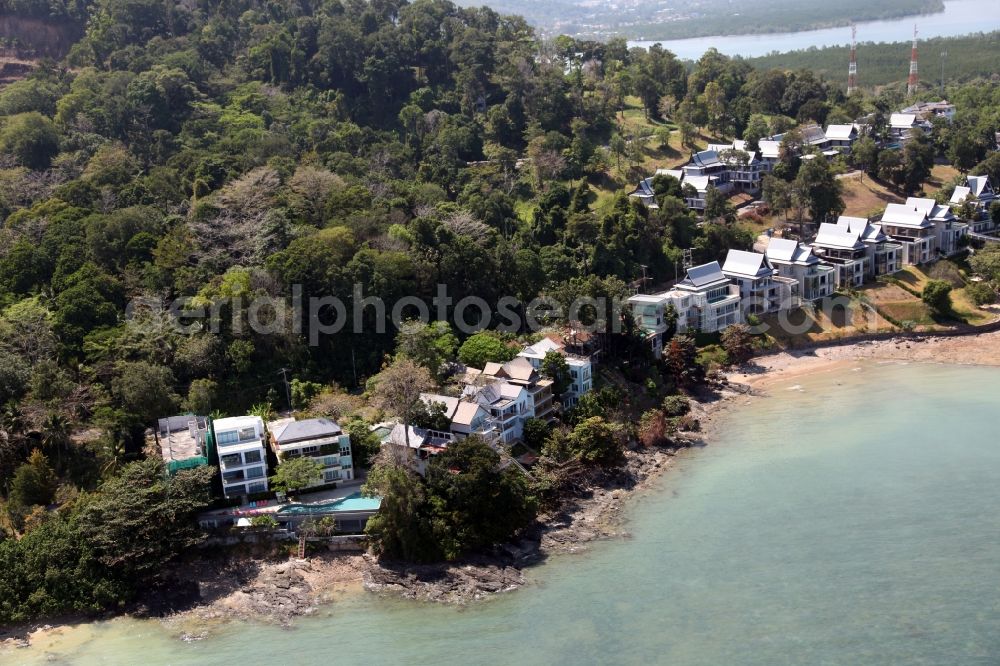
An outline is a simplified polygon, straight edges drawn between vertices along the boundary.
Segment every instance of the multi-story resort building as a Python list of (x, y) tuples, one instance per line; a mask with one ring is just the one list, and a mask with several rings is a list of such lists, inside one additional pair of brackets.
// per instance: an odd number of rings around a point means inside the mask
[(834, 268), (835, 285), (842, 288), (860, 287), (869, 275), (867, 248), (857, 232), (835, 224), (823, 223), (819, 227), (816, 238), (812, 244), (814, 252), (822, 262)]
[(228, 499), (267, 491), (268, 487), (266, 454), (264, 442), (265, 434), (263, 420), (256, 416), (242, 416), (214, 420), (212, 426), (218, 451), (223, 492)]
[(811, 247), (790, 239), (771, 238), (768, 244), (765, 253), (770, 264), (776, 268), (781, 276), (798, 280), (801, 299), (812, 302), (830, 296), (836, 287), (835, 276), (835, 267), (822, 263)]
[(323, 465), (320, 475), (306, 488), (352, 480), (354, 476), (354, 472), (350, 436), (335, 422), (326, 418), (315, 418), (306, 420), (284, 419), (268, 424), (272, 445), (280, 466), (285, 461), (300, 457), (310, 457)]
[(676, 332), (681, 333), (691, 330), (710, 332), (721, 331), (729, 326), (743, 321), (740, 309), (740, 288), (725, 275), (717, 261), (688, 269), (686, 278), (667, 291), (659, 294), (631, 296), (629, 300), (637, 323), (645, 332), (654, 354), (658, 359), (662, 354), (665, 334), (672, 333), (664, 314), (671, 305), (677, 314)]
[(958, 219), (947, 205), (938, 204), (934, 199), (909, 197), (905, 205), (921, 211), (925, 214), (928, 220), (934, 227), (936, 245), (939, 256), (949, 256), (961, 250), (961, 239), (968, 234), (968, 225)]
[(741, 301), (740, 306), (744, 314), (765, 314), (798, 307), (800, 303), (800, 285), (798, 279), (780, 276), (777, 269), (772, 266), (764, 254), (735, 250), (729, 250), (721, 272), (738, 288)]
[(581, 396), (589, 392), (593, 385), (593, 366), (592, 357), (569, 353), (566, 349), (566, 345), (553, 336), (546, 336), (537, 343), (527, 346), (517, 356), (527, 360), (534, 369), (540, 370), (546, 353), (555, 352), (563, 355), (569, 367), (571, 380), (570, 385), (563, 395), (561, 401), (564, 408), (573, 408)]
[(980, 176), (966, 176), (966, 185), (956, 187), (951, 198), (950, 203), (953, 207), (960, 210), (966, 203), (970, 203), (972, 207), (969, 223), (971, 230), (976, 233), (987, 233), (994, 230), (994, 224), (990, 215), (990, 206), (998, 199), (987, 175)]

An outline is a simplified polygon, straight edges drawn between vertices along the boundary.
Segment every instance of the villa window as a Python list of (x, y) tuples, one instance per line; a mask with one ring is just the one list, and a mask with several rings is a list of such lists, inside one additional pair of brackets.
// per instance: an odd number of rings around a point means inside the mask
[(224, 431), (226, 432), (217, 433), (217, 440), (220, 445), (235, 443), (239, 441), (239, 435), (237, 431)]
[(229, 454), (221, 456), (221, 462), (224, 467), (238, 466), (242, 464), (241, 458), (240, 454)]
[(225, 488), (226, 495), (233, 496), (245, 494), (246, 490), (244, 485), (240, 484), (240, 485), (233, 486)]
[(338, 470), (329, 470), (324, 472), (324, 482), (328, 483), (336, 481), (340, 479), (340, 474)]
[(253, 427), (246, 428), (239, 429), (239, 439), (242, 441), (247, 440), (251, 440), (256, 439), (256, 429)]
[(341, 456), (351, 456), (351, 448), (349, 443), (342, 443), (340, 447), (340, 452)]
[(264, 492), (268, 489), (265, 482), (256, 482), (249, 485), (247, 489), (248, 494), (252, 494), (257, 493)]
[(248, 464), (257, 463), (261, 461), (261, 451), (248, 451), (243, 454), (245, 463)]
[(246, 470), (246, 479), (254, 479), (263, 478), (264, 474), (264, 471), (263, 467), (259, 466), (257, 467), (253, 467)]

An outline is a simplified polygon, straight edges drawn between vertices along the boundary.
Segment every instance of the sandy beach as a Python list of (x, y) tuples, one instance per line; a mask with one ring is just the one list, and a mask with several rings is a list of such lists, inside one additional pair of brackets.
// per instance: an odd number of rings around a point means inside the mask
[(1000, 366), (1000, 331), (967, 336), (898, 337), (884, 340), (862, 341), (840, 345), (788, 351), (755, 358), (745, 367), (727, 374), (727, 378), (732, 382), (748, 385), (753, 389), (764, 389), (776, 382), (792, 379), (798, 376), (834, 371), (859, 360), (892, 361), (970, 365)]

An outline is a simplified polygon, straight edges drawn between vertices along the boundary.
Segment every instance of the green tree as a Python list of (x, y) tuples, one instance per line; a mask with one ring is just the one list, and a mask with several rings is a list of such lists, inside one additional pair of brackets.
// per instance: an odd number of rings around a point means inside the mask
[(73, 521), (85, 543), (99, 563), (109, 569), (108, 575), (132, 586), (154, 579), (163, 573), (164, 565), (200, 542), (204, 536), (194, 519), (210, 502), (210, 482), (215, 472), (210, 466), (178, 471), (174, 476), (165, 475), (162, 461), (149, 460), (125, 465), (118, 476), (104, 483), (96, 494), (88, 497)]
[(323, 464), (314, 458), (302, 456), (281, 460), (275, 474), (270, 479), (270, 486), (275, 489), (290, 492), (302, 489), (322, 480)]
[(514, 467), (501, 467), (499, 454), (478, 437), (472, 436), (452, 444), (444, 452), (432, 458), (427, 471), (427, 487), (431, 498), (435, 539), (446, 559), (454, 559), (469, 551), (488, 547), (507, 540), (534, 518), (535, 508), (525, 476)]
[(557, 351), (553, 350), (546, 353), (541, 362), (541, 372), (544, 376), (553, 381), (552, 388), (553, 393), (556, 399), (560, 400), (572, 383), (572, 379), (569, 365), (565, 356)]
[(584, 462), (589, 464), (610, 465), (618, 464), (624, 454), (620, 441), (611, 425), (601, 417), (597, 416), (587, 419), (577, 424), (568, 438), (569, 449)]
[(387, 461), (377, 465), (370, 471), (363, 489), (364, 495), (382, 498), (379, 511), (367, 521), (365, 532), (369, 537), (374, 552), (388, 558), (410, 561), (431, 561), (440, 558), (440, 549), (435, 542), (432, 531), (428, 498), (424, 484), (418, 476), (404, 465)]
[(28, 459), (26, 463), (17, 468), (12, 481), (8, 498), (12, 509), (16, 511), (22, 511), (33, 505), (47, 505), (52, 502), (58, 484), (58, 480), (45, 455), (38, 449), (34, 449)]
[(504, 363), (513, 359), (517, 355), (517, 350), (507, 345), (497, 334), (490, 331), (480, 331), (467, 339), (459, 349), (458, 355), (461, 362), (468, 366), (481, 369), (489, 362)]
[(429, 324), (414, 320), (401, 323), (396, 339), (397, 353), (425, 367), (434, 375), (439, 374), (443, 364), (454, 359), (458, 345), (458, 341), (449, 324), (443, 321), (437, 321)]
[[(375, 406), (391, 414), (399, 416), (405, 424), (410, 424), (418, 413), (426, 410), (420, 395), (434, 387), (434, 383), (428, 370), (409, 359), (398, 358), (369, 380), (368, 391)], [(409, 428), (405, 428), (407, 443), (409, 443)]]
[(59, 149), (59, 134), (53, 122), (35, 110), (8, 117), (0, 132), (0, 152), (10, 154), (21, 164), (32, 169), (46, 169)]
[(922, 301), (929, 307), (934, 314), (944, 316), (950, 314), (952, 306), (951, 297), (952, 286), (947, 282), (940, 280), (929, 280), (924, 287), (921, 294)]

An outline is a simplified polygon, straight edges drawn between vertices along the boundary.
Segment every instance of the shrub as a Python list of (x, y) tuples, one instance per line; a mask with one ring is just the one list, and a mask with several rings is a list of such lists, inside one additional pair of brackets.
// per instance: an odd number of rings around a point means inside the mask
[(978, 306), (988, 305), (994, 303), (996, 299), (996, 292), (987, 284), (980, 281), (975, 283), (970, 283), (965, 289), (971, 300)]

